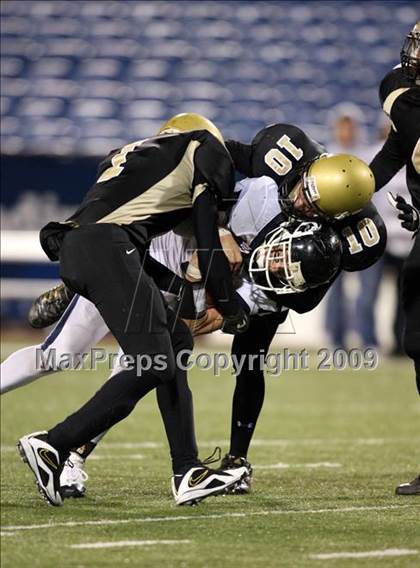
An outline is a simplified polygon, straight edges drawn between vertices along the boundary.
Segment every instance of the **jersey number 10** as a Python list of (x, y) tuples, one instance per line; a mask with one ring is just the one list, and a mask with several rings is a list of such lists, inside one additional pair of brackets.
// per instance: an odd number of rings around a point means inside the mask
[[(264, 159), (265, 163), (279, 176), (283, 176), (290, 172), (293, 166), (292, 162), (282, 151), (277, 148), (272, 148), (265, 154)], [(283, 135), (276, 143), (278, 147), (284, 149), (298, 161), (303, 157), (303, 150), (295, 146), (287, 135)]]
[(349, 247), (349, 252), (351, 255), (359, 253), (363, 250), (363, 245), (366, 247), (372, 247), (379, 243), (380, 237), (377, 227), (371, 218), (364, 218), (357, 223), (357, 227), (358, 233), (363, 244), (360, 243), (350, 226), (347, 226), (342, 229), (342, 234), (347, 240)]

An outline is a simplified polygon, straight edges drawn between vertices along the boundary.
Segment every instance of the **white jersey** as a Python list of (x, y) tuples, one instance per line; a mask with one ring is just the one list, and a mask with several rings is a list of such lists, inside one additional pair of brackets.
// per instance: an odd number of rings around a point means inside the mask
[(246, 178), (235, 185), (235, 191), (238, 195), (238, 199), (232, 210), (229, 221), (228, 226), (234, 235), (239, 238), (249, 246), (253, 240), (269, 222), (281, 212), (278, 196), (278, 186), (270, 177), (264, 176), (259, 178)]
[[(238, 199), (232, 210), (228, 225), (233, 234), (249, 246), (253, 240), (270, 221), (281, 212), (278, 200), (278, 191), (277, 186), (271, 178), (266, 176), (259, 178), (247, 178), (237, 183), (235, 187), (235, 193), (239, 194)], [(179, 276), (183, 277), (181, 265), (189, 261), (196, 247), (195, 239), (181, 236), (171, 231), (152, 240), (150, 247), (151, 256)], [(275, 302), (268, 298), (263, 291), (248, 280), (244, 280), (237, 291), (249, 308), (251, 315), (261, 315), (278, 311), (278, 307)]]

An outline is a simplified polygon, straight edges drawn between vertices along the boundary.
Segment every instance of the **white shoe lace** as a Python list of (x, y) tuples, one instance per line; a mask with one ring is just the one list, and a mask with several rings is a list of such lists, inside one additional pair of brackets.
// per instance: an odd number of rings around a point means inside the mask
[(67, 460), (66, 459), (61, 477), (61, 485), (83, 485), (87, 481), (89, 477), (87, 473), (83, 470), (84, 464), (84, 460), (79, 455), (74, 452), (72, 452)]

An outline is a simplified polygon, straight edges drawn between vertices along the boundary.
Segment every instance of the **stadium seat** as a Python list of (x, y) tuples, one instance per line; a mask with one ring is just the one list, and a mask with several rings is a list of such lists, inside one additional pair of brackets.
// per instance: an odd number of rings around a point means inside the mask
[[(2, 116), (8, 120), (2, 132), (8, 147), (24, 152), (32, 148), (40, 128), (44, 130), (41, 148), (54, 150), (60, 131), (42, 121), (63, 119), (73, 133), (78, 146), (91, 154), (93, 139), (104, 145), (108, 135), (116, 140), (122, 135), (141, 137), (153, 132), (161, 120), (175, 113), (188, 110), (202, 113), (217, 121), (220, 127), (246, 139), (252, 136), (256, 126), (274, 120), (308, 124), (322, 133), (322, 121), (329, 109), (341, 101), (350, 99), (364, 107), (371, 133), (376, 127), (378, 109), (377, 85), (384, 73), (397, 63), (401, 39), (418, 15), (415, 2), (389, 0), (387, 7), (373, 0), (365, 3), (341, 2), (340, 10), (332, 10), (326, 2), (283, 2), (280, 11), (277, 2), (222, 2), (203, 1), (134, 3), (117, 0), (111, 2), (13, 1), (1, 3), (2, 27)], [(98, 126), (101, 120), (111, 121), (109, 129)], [(25, 135), (28, 120), (32, 134)], [(61, 149), (73, 146), (64, 140)]]

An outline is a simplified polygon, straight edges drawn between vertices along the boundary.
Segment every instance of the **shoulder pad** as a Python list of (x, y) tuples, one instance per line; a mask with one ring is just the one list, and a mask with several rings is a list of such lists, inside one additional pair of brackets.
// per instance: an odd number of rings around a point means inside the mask
[(401, 67), (396, 67), (385, 76), (382, 81), (379, 88), (379, 97), (381, 105), (385, 112), (389, 115), (392, 104), (399, 95), (412, 87), (413, 85), (411, 81), (407, 79), (403, 72)]
[[(251, 163), (252, 173), (253, 177), (258, 177), (266, 175), (273, 178), (278, 186), (295, 178), (306, 163), (310, 162), (325, 151), (323, 147), (308, 136), (299, 128), (293, 125), (287, 124), (274, 124), (266, 127), (260, 131), (252, 141), (252, 159)], [(273, 160), (279, 167), (278, 169), (269, 163), (268, 158), (273, 152), (277, 153)], [(295, 151), (288, 149), (287, 143), (291, 144)], [(282, 138), (283, 136), (285, 141), (282, 145)]]

